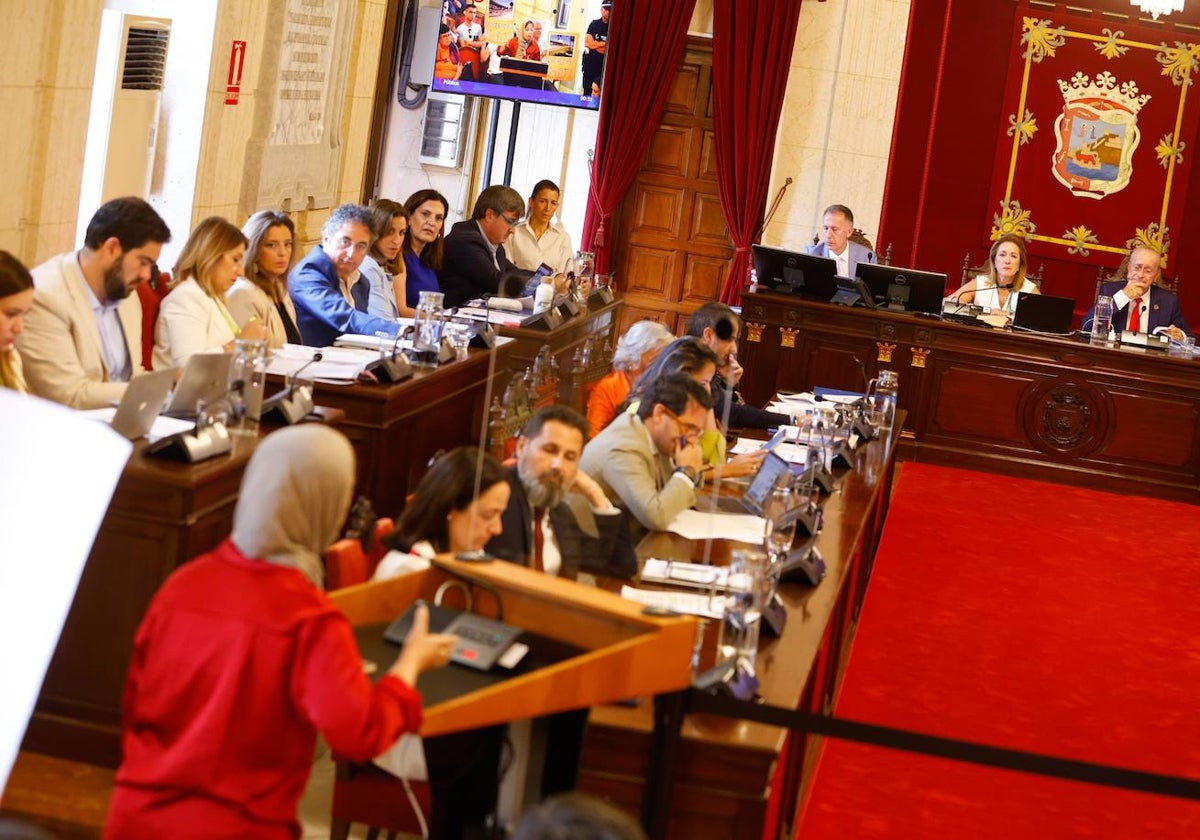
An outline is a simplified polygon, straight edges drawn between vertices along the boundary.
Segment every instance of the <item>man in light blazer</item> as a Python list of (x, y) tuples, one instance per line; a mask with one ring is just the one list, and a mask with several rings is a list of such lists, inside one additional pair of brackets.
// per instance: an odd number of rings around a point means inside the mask
[(170, 229), (148, 203), (137, 197), (113, 198), (98, 209), (89, 223), (81, 250), (58, 255), (31, 270), (35, 284), (34, 302), (17, 345), (23, 362), (26, 381), (32, 394), (79, 409), (101, 408), (121, 399), (129, 379), (144, 372), (142, 365), (142, 311), (135, 287), (148, 280), (164, 244), (170, 240)]
[(705, 424), (713, 399), (704, 386), (687, 375), (675, 374), (652, 382), (643, 395), (636, 414), (622, 413), (585, 446), (580, 468), (594, 479), (612, 502), (630, 513), (637, 523), (631, 523), (635, 543), (646, 530), (663, 530), (680, 512), (695, 504), (695, 490), (702, 482), (703, 458), (697, 440)]
[(837, 275), (845, 277), (855, 278), (857, 265), (861, 263), (875, 264), (877, 260), (875, 253), (864, 246), (849, 240), (854, 228), (854, 219), (852, 211), (844, 205), (835, 204), (825, 209), (823, 223), (824, 241), (805, 248), (805, 253), (834, 259), (837, 263)]

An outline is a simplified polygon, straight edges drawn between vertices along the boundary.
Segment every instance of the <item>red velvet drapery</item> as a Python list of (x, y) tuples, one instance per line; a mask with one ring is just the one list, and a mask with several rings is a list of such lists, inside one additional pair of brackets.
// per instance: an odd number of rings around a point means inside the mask
[(725, 303), (738, 304), (745, 285), (750, 262), (750, 246), (759, 238), (768, 189), (776, 137), (795, 39), (801, 0), (775, 0), (768, 13), (747, 13), (746, 4), (731, 0), (714, 0), (714, 40), (713, 69), (714, 127), (717, 180), (721, 203), (736, 252), (720, 297)]
[(610, 24), (603, 92), (590, 191), (582, 239), (585, 250), (596, 251), (596, 273), (608, 273), (611, 232), (607, 228), (610, 215), (621, 201), (637, 170), (638, 165), (655, 130), (680, 58), (696, 0), (679, 0), (675, 2), (616, 3)]

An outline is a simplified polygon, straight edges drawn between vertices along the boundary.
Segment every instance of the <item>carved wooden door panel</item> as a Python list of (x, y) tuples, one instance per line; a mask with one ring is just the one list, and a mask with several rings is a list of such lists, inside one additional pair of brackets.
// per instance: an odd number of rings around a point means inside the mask
[(659, 125), (630, 188), (618, 210), (614, 248), (615, 282), (627, 301), (619, 330), (638, 320), (653, 317), (680, 334), (686, 330), (687, 315), (703, 303), (718, 298), (734, 252), (720, 203), (715, 171), (711, 84), (712, 64), (711, 42), (689, 38)]

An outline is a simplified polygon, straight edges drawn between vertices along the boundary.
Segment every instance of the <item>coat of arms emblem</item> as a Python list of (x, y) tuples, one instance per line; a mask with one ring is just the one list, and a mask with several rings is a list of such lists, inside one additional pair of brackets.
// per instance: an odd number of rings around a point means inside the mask
[(1140, 141), (1140, 132), (1137, 126), (1137, 114), (1152, 97), (1139, 94), (1135, 82), (1118, 83), (1112, 74), (1106, 71), (1092, 79), (1078, 71), (1069, 82), (1060, 79), (1058, 83), (1064, 100), (1063, 111), (1055, 121), (1056, 148), (1052, 166), (1055, 177), (1076, 196), (1101, 199), (1126, 187), (1132, 177), (1132, 156)]

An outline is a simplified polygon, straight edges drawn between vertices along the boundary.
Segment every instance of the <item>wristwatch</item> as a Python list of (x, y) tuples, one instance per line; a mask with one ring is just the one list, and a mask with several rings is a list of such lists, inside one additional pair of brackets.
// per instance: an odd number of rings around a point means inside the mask
[(695, 487), (699, 488), (703, 482), (703, 477), (702, 473), (694, 468), (688, 466), (680, 465), (675, 468), (674, 472), (682, 474), (688, 478), (692, 482)]

